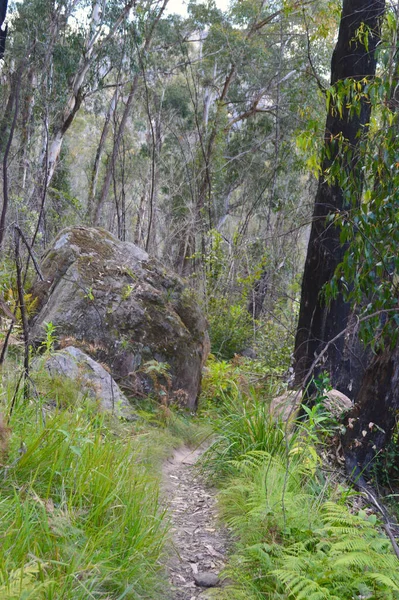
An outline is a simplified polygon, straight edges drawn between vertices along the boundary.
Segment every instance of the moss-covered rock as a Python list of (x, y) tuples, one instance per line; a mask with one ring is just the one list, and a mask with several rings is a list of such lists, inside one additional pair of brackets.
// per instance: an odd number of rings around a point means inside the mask
[(32, 289), (40, 301), (39, 312), (32, 321), (31, 339), (38, 344), (45, 336), (45, 323), (52, 322), (57, 328), (57, 336), (60, 343), (78, 345), (96, 360), (106, 363), (120, 384), (140, 394), (150, 391), (154, 378), (145, 373), (145, 362), (154, 360), (170, 365), (171, 392), (183, 391), (190, 409), (195, 408), (201, 380), (201, 367), (208, 351), (208, 343), (205, 319), (194, 297), (188, 291), (181, 279), (132, 243), (121, 242), (105, 231), (93, 228), (77, 227), (63, 230), (57, 237), (43, 258), (42, 269), (45, 280)]

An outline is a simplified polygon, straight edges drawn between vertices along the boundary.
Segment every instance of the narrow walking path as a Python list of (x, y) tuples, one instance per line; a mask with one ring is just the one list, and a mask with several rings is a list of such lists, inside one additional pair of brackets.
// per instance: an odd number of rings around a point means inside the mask
[(227, 531), (216, 524), (216, 507), (215, 492), (208, 487), (194, 466), (202, 453), (202, 449), (192, 450), (186, 446), (175, 451), (173, 456), (163, 465), (163, 492), (169, 509), (172, 526), (172, 544), (167, 565), (172, 591), (172, 600), (193, 600), (220, 597), (219, 573), (224, 566), (228, 540)]

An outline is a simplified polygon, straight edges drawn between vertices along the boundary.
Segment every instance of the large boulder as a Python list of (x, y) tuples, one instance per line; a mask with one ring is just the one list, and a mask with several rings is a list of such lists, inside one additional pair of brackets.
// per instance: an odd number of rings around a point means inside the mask
[(56, 238), (44, 257), (41, 266), (44, 282), (38, 282), (33, 288), (33, 293), (39, 300), (39, 312), (31, 322), (31, 340), (38, 345), (45, 337), (46, 322), (55, 325), (59, 345), (77, 345), (97, 361), (107, 364), (118, 383), (140, 396), (150, 391), (157, 377), (157, 371), (153, 361), (149, 370), (145, 365), (150, 360), (169, 364), (170, 382), (161, 378), (166, 366), (162, 364), (159, 370), (159, 384), (164, 383), (170, 395), (176, 394), (191, 409), (195, 408), (200, 387), (202, 366), (207, 354), (209, 345), (205, 319), (191, 291), (186, 287), (181, 279), (132, 243), (122, 242), (104, 230), (82, 227), (64, 229)]

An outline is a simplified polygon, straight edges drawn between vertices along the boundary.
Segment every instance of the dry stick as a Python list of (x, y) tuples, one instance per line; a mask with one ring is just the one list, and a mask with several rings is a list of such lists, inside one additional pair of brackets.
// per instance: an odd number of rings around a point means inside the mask
[(1, 293), (0, 296), (0, 308), (5, 314), (12, 322), (15, 322), (16, 319), (14, 314), (12, 313), (5, 300), (3, 295)]
[(6, 217), (9, 203), (8, 184), (8, 158), (12, 143), (19, 109), (19, 95), (22, 73), (22, 68), (18, 75), (15, 93), (15, 107), (13, 119), (3, 159), (3, 205), (0, 220), (0, 250), (4, 239)]
[[(9, 344), (9, 342), (16, 320), (16, 315), (18, 308), (18, 304), (15, 308), (14, 313), (10, 312), (9, 317), (12, 321), (6, 335), (2, 348), (0, 355), (0, 366), (4, 363), (7, 349)], [(34, 256), (33, 251), (31, 247), (25, 237), (21, 229), (17, 226), (15, 226), (15, 230), (16, 230), (23, 241), (28, 251), (29, 255), (32, 259), (37, 274), (41, 281), (43, 281), (43, 277), (38, 264)], [(27, 262), (24, 279), (23, 280), (23, 287), (24, 287), (26, 279), (28, 268), (29, 263)], [(0, 304), (4, 311), (6, 306), (6, 304), (3, 305), (3, 299), (4, 298), (0, 297)]]
[(7, 425), (9, 425), (15, 406), (16, 400), (21, 382), (21, 381), (24, 376), (24, 371), (22, 371), (18, 380), (14, 394), (11, 402), (9, 414), (7, 420)]
[[(17, 286), (19, 305), (22, 320), (24, 343), (24, 372), (25, 384), (29, 374), (29, 331), (28, 320), (24, 296), (24, 292), (22, 274), (22, 269), (20, 253), (20, 235), (18, 229), (15, 227), (15, 259), (17, 278)], [(24, 395), (26, 395), (26, 385), (24, 385)]]
[(367, 499), (378, 511), (381, 515), (384, 521), (384, 528), (391, 542), (394, 552), (399, 560), (399, 548), (395, 538), (392, 531), (389, 520), (389, 516), (387, 511), (384, 506), (380, 504), (375, 496), (370, 489), (359, 482), (352, 482), (361, 490), (363, 494)]
[(17, 306), (14, 311), (14, 321), (13, 319), (8, 330), (4, 341), (3, 344), (0, 356), (0, 366), (3, 364), (5, 359), (6, 353), (11, 335), (13, 330), (14, 324), (16, 320), (16, 314), (17, 310)]
[[(390, 540), (397, 558), (399, 559), (399, 548), (395, 538), (390, 527), (390, 525), (387, 521), (384, 525), (384, 528)], [(386, 518), (383, 512), (382, 514), (385, 520), (385, 518)]]
[[(15, 406), (16, 400), (22, 379), (24, 379), (24, 396), (26, 396), (27, 389), (26, 386), (26, 382), (29, 375), (29, 334), (27, 317), (23, 291), (22, 272), (20, 257), (20, 250), (19, 246), (20, 242), (20, 235), (19, 228), (15, 227), (15, 260), (17, 275), (17, 285), (19, 305), (16, 306), (14, 313), (15, 315), (19, 307), (20, 308), (23, 326), (24, 344), (24, 368), (18, 380), (14, 394), (11, 403), (7, 423), (9, 423)], [(3, 345), (2, 351), (0, 359), (0, 365), (4, 362), (6, 350), (7, 348), (9, 339), (15, 322), (12, 322)]]
[[(19, 226), (15, 226), (15, 229), (24, 243), (28, 251), (29, 255), (32, 260), (35, 269), (38, 276), (41, 281), (45, 281), (42, 274), (38, 263), (34, 255), (33, 250)], [(24, 279), (23, 283), (25, 284), (26, 276), (28, 267), (27, 263), (26, 267)]]
[[(38, 219), (34, 233), (31, 242), (31, 248), (33, 248), (35, 244), (37, 236), (39, 232), (41, 222), (43, 217), (46, 199), (48, 187), (49, 159), (49, 134), (47, 122), (45, 120), (46, 136), (45, 159), (46, 170), (45, 171), (43, 185), (41, 203)], [(30, 256), (28, 256), (24, 278), (24, 282), (25, 284), (29, 264)]]
[(149, 215), (147, 235), (145, 249), (148, 252), (150, 244), (152, 229), (154, 226), (153, 219), (154, 221), (154, 203), (156, 160), (156, 139), (151, 114), (149, 100), (149, 93), (144, 63), (138, 48), (137, 49), (144, 81), (146, 104), (146, 110), (151, 132), (152, 144), (151, 176), (151, 183), (149, 209)]

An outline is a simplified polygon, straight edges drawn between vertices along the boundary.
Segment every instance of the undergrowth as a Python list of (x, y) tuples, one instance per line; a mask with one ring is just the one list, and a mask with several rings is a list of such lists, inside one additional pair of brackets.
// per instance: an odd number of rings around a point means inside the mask
[[(231, 529), (235, 546), (225, 573), (233, 583), (216, 596), (232, 600), (283, 600), (399, 600), (399, 575), (398, 562), (375, 514), (361, 509), (353, 499), (356, 495), (322, 464), (319, 449), (327, 447), (336, 431), (336, 421), (320, 410), (302, 418), (295, 428), (278, 421), (270, 412), (270, 401), (277, 393), (274, 385), (268, 389), (245, 388), (245, 382), (230, 379), (230, 383), (217, 393), (212, 418), (216, 439), (204, 457), (203, 467), (220, 486), (219, 503), (221, 516)], [(203, 400), (209, 418), (212, 413), (212, 400), (208, 397)], [(207, 375), (213, 383), (219, 375), (211, 372)]]
[(50, 378), (42, 372), (31, 385), (29, 398), (24, 399), (21, 390), (14, 399), (14, 408), (8, 424), (15, 380), (3, 376), (0, 414), (4, 415), (0, 433), (0, 537), (0, 599), (5, 600), (84, 600), (102, 598), (110, 600), (154, 599), (164, 596), (166, 583), (162, 566), (164, 546), (168, 531), (167, 517), (159, 498), (159, 465), (175, 445), (195, 439), (198, 432), (182, 415), (149, 410), (132, 423), (124, 423), (109, 415), (99, 412), (97, 406), (83, 395), (72, 382), (64, 378)]

